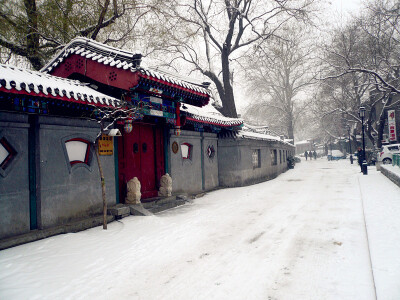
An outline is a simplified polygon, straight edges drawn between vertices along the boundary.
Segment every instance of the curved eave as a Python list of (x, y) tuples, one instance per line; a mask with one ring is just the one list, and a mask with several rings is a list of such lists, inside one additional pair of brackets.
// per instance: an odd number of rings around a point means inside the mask
[(220, 120), (212, 119), (211, 118), (203, 119), (194, 118), (193, 116), (186, 116), (187, 120), (194, 122), (211, 125), (228, 128), (229, 127), (241, 127), (243, 124), (243, 122), (240, 122), (240, 121), (236, 123), (232, 122), (228, 122)]
[(89, 95), (83, 94), (83, 99), (78, 96), (78, 101), (73, 97), (61, 96), (58, 94), (54, 95), (51, 93), (46, 94), (42, 92), (29, 92), (23, 89), (19, 90), (15, 88), (8, 88), (4, 86), (0, 86), (0, 92), (22, 95), (52, 99), (60, 100), (79, 104), (88, 105), (93, 105), (97, 107), (106, 107), (115, 108), (117, 104), (113, 101), (107, 101), (113, 103), (111, 104), (101, 103), (101, 101), (106, 102), (105, 98), (102, 99), (97, 97), (97, 98)]
[(166, 80), (148, 75), (141, 72), (139, 72), (139, 76), (146, 79), (159, 83), (163, 85), (175, 88), (183, 91), (189, 93), (206, 98), (209, 98), (209, 95), (207, 93), (203, 93), (195, 90), (192, 88), (190, 88), (190, 85), (186, 85), (186, 87), (182, 84), (173, 83)]

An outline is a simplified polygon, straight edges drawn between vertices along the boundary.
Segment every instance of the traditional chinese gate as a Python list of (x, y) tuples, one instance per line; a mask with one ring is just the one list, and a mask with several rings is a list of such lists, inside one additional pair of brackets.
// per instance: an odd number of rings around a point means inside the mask
[(126, 193), (126, 183), (133, 178), (137, 177), (141, 184), (142, 199), (150, 198), (157, 196), (159, 181), (164, 172), (164, 164), (163, 141), (162, 128), (149, 124), (133, 124), (133, 130), (129, 133), (123, 132), (122, 137), (119, 138), (118, 153), (119, 182), (120, 200), (121, 204), (125, 201)]

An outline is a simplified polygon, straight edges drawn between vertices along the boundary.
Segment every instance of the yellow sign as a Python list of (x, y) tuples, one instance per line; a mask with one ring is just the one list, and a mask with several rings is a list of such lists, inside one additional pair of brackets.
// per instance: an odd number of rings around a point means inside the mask
[(98, 144), (99, 154), (102, 155), (113, 155), (113, 138), (112, 136), (104, 135), (103, 133), (99, 139)]

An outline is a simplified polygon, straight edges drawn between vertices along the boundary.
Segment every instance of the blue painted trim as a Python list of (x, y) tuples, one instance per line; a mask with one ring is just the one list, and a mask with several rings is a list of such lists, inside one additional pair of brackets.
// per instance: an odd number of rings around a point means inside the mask
[(38, 134), (37, 130), (37, 117), (33, 116), (29, 116), (29, 120), (30, 126), (28, 132), (28, 147), (29, 181), (29, 200), (30, 222), (30, 230), (38, 229), (37, 210), (37, 173), (36, 175), (37, 169), (36, 159), (37, 147), (38, 147), (37, 142), (37, 138)]
[(204, 162), (204, 136), (202, 131), (201, 133), (201, 166), (201, 170), (202, 186), (202, 190), (205, 190), (205, 172), (204, 167), (205, 169)]

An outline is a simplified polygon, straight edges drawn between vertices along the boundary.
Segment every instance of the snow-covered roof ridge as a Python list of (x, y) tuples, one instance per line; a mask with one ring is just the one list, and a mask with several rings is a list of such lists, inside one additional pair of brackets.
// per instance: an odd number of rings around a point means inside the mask
[(63, 100), (74, 101), (82, 101), (88, 104), (110, 106), (114, 107), (119, 105), (119, 100), (96, 91), (78, 81), (62, 78), (39, 72), (15, 67), (8, 65), (0, 64), (0, 89), (23, 91), (34, 96), (38, 95), (50, 98), (63, 98)]
[(49, 73), (62, 63), (66, 58), (73, 54), (79, 55), (85, 58), (90, 59), (99, 63), (120, 69), (129, 70), (132, 72), (139, 72), (144, 75), (189, 89), (203, 94), (210, 95), (210, 91), (205, 87), (197, 82), (193, 79), (184, 78), (184, 80), (181, 75), (173, 75), (168, 72), (156, 70), (156, 71), (149, 68), (145, 68), (140, 66), (142, 55), (137, 52), (131, 52), (109, 46), (87, 38), (79, 37), (74, 39), (70, 42), (53, 57), (41, 70), (41, 72)]
[(141, 68), (137, 68), (143, 73), (154, 78), (160, 79), (167, 82), (181, 86), (185, 88), (189, 89), (208, 95), (210, 95), (210, 91), (206, 88), (200, 84), (186, 77), (184, 78), (180, 75), (171, 75), (170, 73), (163, 71), (158, 70), (156, 71), (151, 69), (140, 67)]
[(41, 70), (43, 72), (50, 72), (62, 62), (66, 58), (72, 54), (76, 54), (102, 63), (106, 65), (110, 65), (118, 68), (129, 69), (127, 68), (137, 67), (140, 63), (142, 55), (138, 52), (130, 52), (103, 44), (91, 39), (82, 37), (79, 37), (72, 40), (57, 53)]
[(201, 123), (205, 123), (222, 126), (241, 126), (244, 121), (240, 118), (229, 118), (224, 116), (219, 112), (210, 104), (200, 108), (189, 104), (184, 104), (181, 108), (187, 115), (189, 119), (192, 119)]
[(247, 123), (244, 123), (243, 130), (244, 131), (248, 132), (252, 132), (256, 133), (265, 134), (269, 136), (278, 136), (280, 137), (281, 135), (274, 131), (270, 129), (268, 125), (251, 125)]

